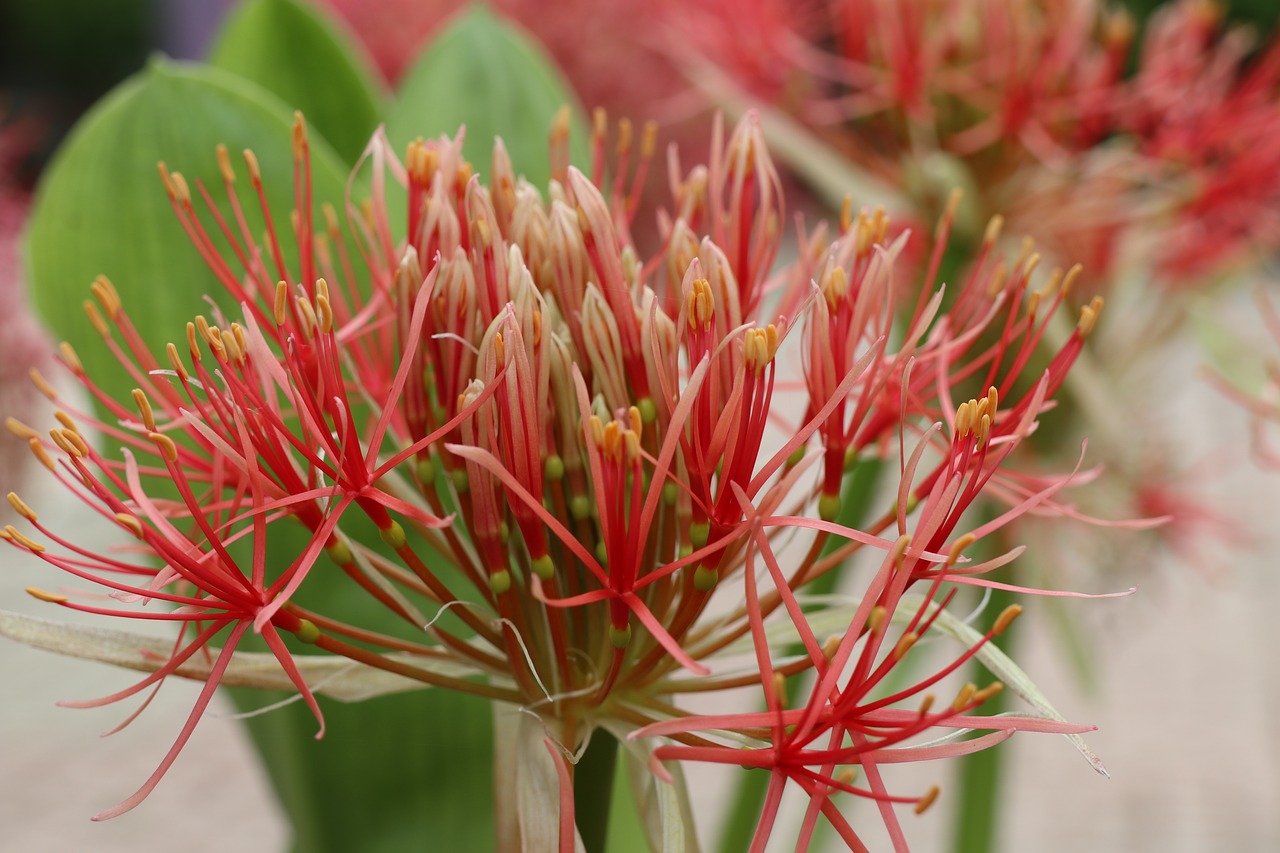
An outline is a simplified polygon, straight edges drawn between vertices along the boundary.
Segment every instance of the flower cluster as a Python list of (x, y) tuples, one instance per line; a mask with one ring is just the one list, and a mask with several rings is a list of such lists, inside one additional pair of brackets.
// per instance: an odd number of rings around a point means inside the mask
[[(879, 767), (979, 750), (1020, 731), (1085, 732), (1059, 719), (975, 714), (1000, 682), (937, 702), (931, 692), (1010, 624), (1016, 605), (978, 634), (946, 610), (960, 587), (1001, 585), (983, 576), (1022, 551), (965, 553), (1023, 513), (1053, 513), (1070, 476), (1023, 475), (1005, 463), (1036, 429), (1099, 316), (1100, 298), (1082, 307), (1063, 343), (1046, 343), (1047, 324), (1067, 303), (1080, 269), (1037, 277), (1037, 255), (1001, 256), (994, 219), (968, 272), (951, 288), (936, 282), (959, 198), (943, 213), (919, 281), (902, 260), (907, 241), (879, 211), (846, 212), (836, 228), (800, 229), (798, 260), (776, 268), (785, 217), (780, 184), (754, 114), (727, 134), (716, 124), (709, 161), (685, 170), (674, 151), (668, 161), (672, 202), (657, 252), (642, 256), (628, 234), (654, 144), (622, 123), (613, 141), (600, 121), (590, 176), (569, 165), (565, 116), (552, 129), (554, 179), (545, 192), (516, 177), (501, 141), (495, 145), (487, 184), (461, 156), (461, 137), (411, 143), (402, 161), (377, 134), (352, 179), (344, 213), (312, 200), (307, 132), (299, 115), (292, 140), (298, 182), (287, 229), (269, 219), (261, 240), (247, 224), (246, 202), (270, 210), (253, 152), (239, 169), (218, 149), (226, 200), (160, 165), (175, 214), (231, 300), (155, 353), (106, 278), (94, 281), (86, 314), (136, 384), (130, 400), (112, 399), (66, 344), (59, 358), (106, 414), (77, 411), (37, 375), (38, 386), (60, 406), (57, 426), (44, 434), (10, 418), (8, 425), (70, 493), (137, 540), (129, 554), (95, 554), (48, 527), (16, 494), (8, 499), (36, 532), (5, 528), (6, 542), (107, 593), (90, 600), (34, 589), (32, 595), (70, 609), (179, 625), (172, 649), (143, 680), (92, 705), (139, 695), (204, 658), (204, 689), (175, 743), (144, 787), (100, 818), (136, 807), (173, 763), (248, 635), (259, 634), (289, 681), (321, 719), (305, 650), (512, 705), (537, 718), (563, 784), (576, 751), (600, 727), (650, 753), (660, 780), (681, 760), (765, 767), (774, 778), (755, 849), (769, 838), (784, 785), (798, 785), (812, 800), (805, 839), (823, 814), (853, 848), (862, 843), (837, 806), (842, 793), (874, 799), (894, 840), (903, 838), (893, 805), (927, 806), (937, 794), (890, 792)], [(846, 473), (871, 459), (898, 460), (882, 513), (850, 527), (840, 516)], [(323, 576), (383, 605), (389, 624), (352, 624), (305, 606), (307, 588)], [(875, 567), (841, 607), (812, 611), (804, 586), (856, 557)], [(680, 707), (682, 695), (760, 687), (766, 708), (703, 717)], [(923, 637), (942, 631), (962, 640), (959, 653), (938, 669), (890, 678)], [(565, 787), (560, 846), (572, 850), (572, 795)], [(990, 497), (1006, 508), (975, 523), (965, 511)], [(785, 680), (811, 684), (801, 706), (786, 707)], [(95, 449), (91, 429), (120, 453)]]
[[(858, 165), (906, 192), (926, 209), (939, 205), (956, 182), (981, 188), (980, 205), (1006, 215), (1012, 228), (1030, 234), (1055, 255), (1080, 260), (1104, 282), (1129, 252), (1139, 251), (1163, 283), (1186, 286), (1275, 248), (1279, 205), (1280, 44), (1253, 53), (1253, 35), (1243, 28), (1224, 28), (1219, 4), (1202, 0), (1178, 0), (1153, 15), (1139, 45), (1136, 24), (1125, 12), (1102, 3), (1031, 0), (994, 4), (971, 0), (860, 0), (807, 4), (783, 26), (776, 1), (753, 0), (726, 26), (712, 26), (711, 16), (690, 10), (687, 31), (703, 54), (744, 88), (786, 109)], [(755, 45), (749, 55), (729, 49), (728, 41)]]

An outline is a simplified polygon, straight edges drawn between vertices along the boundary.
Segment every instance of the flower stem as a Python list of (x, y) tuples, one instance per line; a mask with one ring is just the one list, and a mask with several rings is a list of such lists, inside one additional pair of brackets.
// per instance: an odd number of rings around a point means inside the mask
[(574, 795), (577, 827), (587, 853), (604, 853), (608, 834), (608, 825), (614, 789), (618, 744), (615, 738), (602, 728), (597, 728), (593, 733), (588, 747), (574, 769)]
[[(998, 850), (1000, 816), (998, 806), (1001, 794), (1005, 748), (982, 750), (962, 758), (957, 767), (957, 797), (952, 848), (953, 853), (993, 853)], [(1005, 590), (993, 589), (986, 611), (994, 616), (1016, 601), (1016, 594)], [(1006, 693), (997, 693), (983, 704), (983, 713), (995, 715), (1006, 709)], [(1000, 647), (1005, 653), (1014, 656), (1017, 632), (1012, 626), (1001, 635)], [(974, 667), (980, 669), (980, 664), (974, 663)]]

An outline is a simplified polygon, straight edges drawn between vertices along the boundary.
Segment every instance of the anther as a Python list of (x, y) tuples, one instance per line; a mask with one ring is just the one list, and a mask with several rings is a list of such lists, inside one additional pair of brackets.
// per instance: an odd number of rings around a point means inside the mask
[(13, 509), (25, 518), (33, 523), (37, 522), (38, 518), (35, 512), (14, 492), (9, 492), (6, 497)]
[(920, 815), (930, 808), (937, 799), (940, 793), (940, 786), (934, 785), (924, 796), (919, 799), (914, 807), (915, 814)]
[(138, 408), (141, 415), (143, 424), (148, 432), (155, 432), (157, 428), (152, 407), (145, 393), (140, 388), (134, 388), (132, 394), (135, 404)]
[(231, 166), (228, 151), (224, 144), (218, 144), (215, 150), (216, 159), (223, 178), (228, 183), (235, 183), (235, 174)]

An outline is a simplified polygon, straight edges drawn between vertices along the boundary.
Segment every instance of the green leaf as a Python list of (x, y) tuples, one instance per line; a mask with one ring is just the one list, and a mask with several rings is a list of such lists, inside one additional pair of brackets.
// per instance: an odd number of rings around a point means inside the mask
[(307, 119), (348, 163), (356, 162), (378, 124), (384, 94), (366, 55), (335, 22), (330, 20), (315, 6), (295, 0), (250, 0), (237, 7), (220, 32), (209, 54), (209, 63), (255, 83), (283, 99), (290, 107), (302, 111)]
[(642, 741), (628, 739), (633, 728), (614, 722), (605, 722), (605, 726), (626, 750), (626, 762), (630, 787), (651, 849), (657, 853), (695, 853), (699, 850), (688, 789), (682, 767), (677, 763), (665, 765), (671, 777), (670, 782), (657, 779), (649, 769), (648, 746)]
[[(252, 147), (261, 165), (266, 195), (277, 204), (276, 219), (288, 223), (287, 210), (294, 196), (289, 110), (266, 92), (223, 72), (157, 59), (102, 100), (81, 120), (46, 172), (38, 190), (26, 237), (26, 258), (34, 302), (51, 328), (75, 347), (93, 380), (117, 399), (126, 399), (134, 383), (122, 369), (110, 369), (115, 360), (78, 307), (89, 295), (88, 284), (101, 273), (117, 286), (131, 320), (154, 351), (160, 351), (166, 341), (183, 339), (185, 324), (195, 314), (208, 312), (204, 294), (220, 296), (223, 290), (184, 232), (157, 175), (156, 164), (162, 159), (185, 175), (194, 194), (199, 180), (219, 197), (222, 182), (213, 151), (222, 142), (233, 152)], [(342, 199), (346, 169), (325, 143), (317, 139), (311, 148), (315, 198)], [(256, 204), (246, 199), (246, 213), (252, 233), (262, 234), (263, 221)], [(240, 183), (247, 183), (241, 166)], [(232, 308), (224, 297), (219, 304)]]
[(548, 137), (554, 115), (565, 104), (573, 109), (571, 140), (574, 162), (585, 162), (587, 133), (577, 99), (545, 51), (528, 34), (499, 19), (483, 6), (474, 6), (436, 36), (401, 81), (401, 88), (387, 116), (387, 132), (392, 144), (401, 151), (413, 138), (455, 133), (460, 125), (466, 124), (465, 156), (482, 171), (487, 169), (495, 136), (502, 136), (516, 171), (542, 189), (550, 178)]

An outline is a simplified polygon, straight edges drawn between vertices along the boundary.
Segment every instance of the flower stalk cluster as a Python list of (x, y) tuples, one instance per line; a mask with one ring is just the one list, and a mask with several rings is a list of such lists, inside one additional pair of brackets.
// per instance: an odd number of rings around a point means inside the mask
[[(379, 133), (350, 182), (343, 212), (311, 198), (307, 129), (299, 115), (293, 131), (296, 190), (288, 222), (274, 221), (252, 151), (240, 168), (219, 148), (224, 194), (159, 167), (175, 215), (226, 291), (225, 305), (195, 319), (157, 355), (109, 280), (95, 280), (85, 312), (137, 386), (128, 400), (108, 396), (67, 344), (59, 360), (93, 397), (101, 414), (78, 410), (37, 375), (37, 386), (59, 406), (57, 427), (43, 433), (10, 418), (8, 425), (70, 493), (135, 540), (122, 554), (96, 554), (48, 527), (16, 494), (9, 499), (34, 532), (7, 527), (0, 537), (107, 595), (90, 599), (33, 589), (34, 596), (69, 609), (178, 625), (171, 653), (137, 683), (92, 705), (143, 695), (201, 655), (213, 661), (194, 710), (158, 769), (136, 794), (98, 817), (113, 817), (141, 803), (176, 759), (245, 637), (258, 634), (324, 728), (305, 665), (319, 653), (519, 708), (539, 721), (562, 784), (592, 731), (602, 727), (651, 755), (655, 777), (670, 780), (672, 762), (697, 761), (766, 768), (774, 779), (753, 850), (770, 837), (783, 787), (797, 784), (812, 800), (801, 843), (824, 815), (854, 849), (863, 843), (838, 806), (844, 793), (875, 799), (895, 844), (906, 844), (894, 805), (928, 806), (938, 794), (890, 792), (881, 765), (968, 753), (1022, 730), (1077, 734), (1089, 728), (1031, 716), (984, 717), (974, 712), (1002, 685), (963, 686), (949, 702), (932, 692), (1018, 616), (1014, 606), (937, 670), (889, 679), (922, 638), (956, 621), (947, 608), (961, 586), (998, 586), (983, 574), (1012, 561), (1022, 549), (972, 560), (970, 546), (1027, 512), (1054, 514), (1070, 476), (1025, 475), (1006, 463), (1038, 425), (1097, 320), (1101, 299), (1085, 304), (1061, 346), (1045, 344), (1049, 318), (1068, 307), (1079, 268), (1039, 276), (1035, 251), (1003, 257), (995, 219), (963, 279), (948, 288), (936, 281), (959, 197), (941, 218), (921, 277), (903, 259), (908, 240), (880, 211), (847, 212), (837, 227), (799, 228), (797, 261), (776, 268), (786, 218), (781, 187), (754, 114), (726, 135), (717, 123), (708, 162), (686, 169), (673, 151), (667, 162), (672, 199), (657, 251), (644, 256), (629, 237), (638, 194), (655, 152), (653, 132), (610, 126), (598, 117), (591, 176), (569, 165), (564, 116), (552, 130), (554, 178), (544, 192), (517, 177), (499, 141), (485, 182), (461, 155), (461, 137), (412, 142), (401, 161)], [(897, 481), (882, 514), (855, 528), (840, 522), (845, 472), (869, 458), (897, 459)], [(819, 629), (803, 597), (804, 585), (856, 557), (869, 568), (837, 630)], [(387, 622), (355, 625), (306, 607), (307, 589), (322, 575), (382, 604)], [(759, 685), (766, 709), (704, 716), (681, 708), (680, 696)], [(992, 496), (1006, 509), (976, 526), (965, 511)], [(559, 846), (572, 850), (572, 794), (564, 793)], [(791, 678), (810, 684), (802, 705), (786, 707), (782, 685)], [(268, 213), (262, 238), (247, 225), (251, 206)]]

